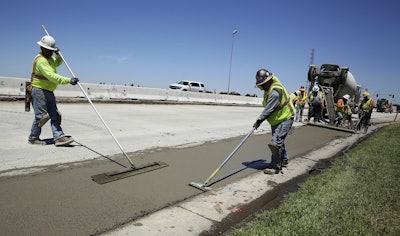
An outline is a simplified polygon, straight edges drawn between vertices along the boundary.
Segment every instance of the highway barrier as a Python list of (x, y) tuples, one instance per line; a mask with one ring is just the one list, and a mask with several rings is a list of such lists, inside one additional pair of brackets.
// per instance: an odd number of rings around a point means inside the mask
[[(262, 98), (256, 97), (242, 96), (221, 94), (198, 92), (192, 92), (176, 90), (155, 88), (137, 87), (131, 86), (104, 84), (82, 83), (81, 84), (90, 98), (97, 100), (99, 99), (104, 100), (116, 99), (121, 100), (142, 100), (163, 101), (184, 103), (184, 102), (220, 104), (237, 104), (262, 105)], [(0, 76), (0, 96), (25, 96), (25, 83), (31, 79), (23, 78), (4, 77)], [(81, 90), (74, 86), (66, 85), (59, 85), (54, 93), (57, 97), (74, 98), (84, 98), (84, 95)]]

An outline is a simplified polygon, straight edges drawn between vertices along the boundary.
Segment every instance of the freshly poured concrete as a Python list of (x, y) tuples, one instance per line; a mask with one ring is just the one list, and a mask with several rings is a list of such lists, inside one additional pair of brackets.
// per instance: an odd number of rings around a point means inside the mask
[[(0, 135), (1, 144), (0, 153), (1, 168), (0, 179), (0, 207), (0, 227), (5, 235), (86, 235), (100, 233), (115, 235), (190, 235), (197, 235), (233, 212), (240, 212), (241, 206), (255, 199), (273, 186), (305, 172), (320, 158), (326, 157), (357, 139), (358, 135), (315, 127), (298, 127), (287, 140), (289, 155), (297, 158), (291, 161), (283, 175), (269, 176), (262, 174), (262, 170), (269, 161), (269, 152), (266, 145), (270, 140), (269, 127), (265, 123), (243, 146), (211, 182), (213, 190), (206, 193), (187, 185), (192, 181), (202, 182), (217, 168), (250, 129), (262, 108), (220, 106), (97, 104), (97, 108), (135, 164), (139, 165), (156, 161), (167, 162), (169, 167), (102, 185), (93, 182), (89, 176), (125, 168), (106, 158), (117, 161), (126, 166), (130, 166), (110, 136), (88, 104), (58, 104), (63, 116), (62, 127), (66, 133), (73, 136), (77, 142), (70, 147), (34, 146), (26, 144), (33, 115), (23, 112), (23, 103), (0, 103), (1, 124), (3, 131)], [(42, 138), (50, 138), (49, 128), (46, 124)], [(322, 151), (309, 152), (323, 147)]]

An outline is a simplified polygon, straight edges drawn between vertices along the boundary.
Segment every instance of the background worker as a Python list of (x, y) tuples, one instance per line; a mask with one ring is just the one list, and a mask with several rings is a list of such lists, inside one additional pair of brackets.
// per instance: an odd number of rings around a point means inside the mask
[[(48, 35), (41, 37), (41, 40), (36, 43), (40, 46), (41, 52), (35, 57), (33, 65), (31, 80), (32, 90), (31, 89), (32, 103), (35, 116), (33, 122), (30, 135), (27, 143), (39, 145), (44, 145), (47, 143), (39, 138), (41, 133), (42, 127), (49, 118), (51, 121), (51, 129), (53, 134), (53, 138), (56, 146), (67, 146), (75, 140), (69, 136), (65, 136), (61, 127), (61, 121), (60, 116), (57, 110), (56, 99), (53, 92), (57, 87), (58, 84), (69, 84), (75, 85), (79, 82), (78, 78), (69, 78), (57, 74), (56, 68), (62, 64), (62, 59), (58, 52), (54, 38)], [(57, 54), (53, 57), (54, 52)]]
[(339, 98), (337, 102), (335, 107), (336, 115), (336, 121), (335, 119), (336, 126), (342, 125), (342, 123), (344, 115), (344, 102), (342, 98)]
[(257, 129), (265, 119), (271, 124), (272, 138), (272, 142), (268, 145), (272, 153), (271, 160), (271, 164), (268, 168), (264, 170), (264, 173), (269, 174), (278, 174), (282, 166), (288, 165), (288, 157), (284, 142), (292, 126), (295, 112), (293, 103), (291, 101), (288, 93), (277, 77), (270, 72), (264, 69), (259, 69), (256, 74), (256, 84), (258, 88), (264, 91), (264, 97), (263, 102), (264, 110), (254, 124), (253, 127)]
[(309, 122), (311, 117), (314, 117), (314, 122), (321, 122), (322, 118), (322, 108), (324, 107), (323, 102), (323, 95), (318, 86), (319, 85), (315, 85), (313, 88), (311, 93), (309, 97), (309, 104), (310, 108), (309, 115)]
[(361, 102), (360, 109), (361, 107), (362, 114), (359, 114), (359, 116), (364, 115), (365, 117), (365, 123), (366, 125), (370, 125), (370, 120), (373, 109), (375, 105), (375, 104), (374, 100), (370, 97), (370, 94), (366, 91), (364, 91), (362, 95), (363, 96), (363, 100)]
[(302, 122), (303, 112), (305, 105), (307, 102), (307, 94), (305, 91), (305, 90), (304, 86), (301, 86), (299, 90), (300, 92), (301, 93), (297, 96), (296, 109), (296, 116), (295, 121)]
[(338, 99), (336, 107), (336, 122), (337, 126), (340, 125), (341, 125), (346, 121), (348, 121), (350, 130), (351, 129), (353, 129), (352, 116), (352, 111), (348, 103), (350, 99), (350, 95), (346, 94), (340, 99)]
[(298, 95), (299, 97), (300, 91), (298, 90), (290, 94), (290, 99), (293, 104), (293, 106), (296, 106), (298, 99)]
[(350, 99), (350, 95), (347, 94), (343, 96), (344, 110), (344, 121), (348, 120), (349, 127), (347, 128), (352, 129), (354, 129), (354, 127), (352, 119), (352, 115), (353, 113), (351, 108), (349, 104)]

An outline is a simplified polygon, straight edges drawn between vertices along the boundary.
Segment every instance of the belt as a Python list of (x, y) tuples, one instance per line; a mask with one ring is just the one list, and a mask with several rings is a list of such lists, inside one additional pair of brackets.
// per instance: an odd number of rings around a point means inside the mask
[(41, 80), (49, 80), (45, 77), (40, 75), (37, 75), (33, 73), (31, 75), (31, 79), (35, 78)]

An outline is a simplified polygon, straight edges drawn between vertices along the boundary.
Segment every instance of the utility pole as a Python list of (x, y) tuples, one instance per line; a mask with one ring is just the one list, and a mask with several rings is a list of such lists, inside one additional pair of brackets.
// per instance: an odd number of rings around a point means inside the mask
[(312, 48), (311, 52), (310, 65), (313, 65), (314, 63), (314, 48)]
[[(308, 65), (314, 65), (314, 53), (315, 51), (313, 47), (311, 50), (310, 64)], [(309, 82), (307, 77), (306, 81), (306, 85), (305, 88), (307, 92), (308, 90), (308, 86)]]
[(233, 54), (234, 38), (235, 34), (239, 31), (235, 29), (236, 30), (233, 30), (232, 34), (232, 38), (231, 53), (230, 60), (229, 71), (228, 84), (228, 88), (227, 93), (229, 96), (230, 90), (230, 82), (231, 74), (232, 60)]

